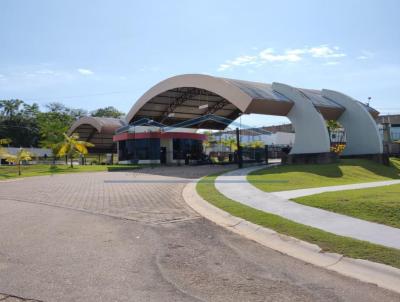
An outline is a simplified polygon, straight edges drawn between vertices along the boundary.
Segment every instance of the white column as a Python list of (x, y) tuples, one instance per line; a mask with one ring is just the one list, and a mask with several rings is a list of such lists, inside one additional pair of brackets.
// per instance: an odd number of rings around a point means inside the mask
[(290, 154), (321, 153), (330, 152), (330, 143), (329, 136), (324, 118), (322, 116), (317, 110), (310, 99), (307, 97), (297, 89), (288, 85), (273, 82), (272, 88), (277, 92), (285, 96), (295, 103), (287, 116), (293, 125), (295, 130), (295, 135), (294, 144)]
[(348, 96), (336, 91), (324, 89), (322, 91), (323, 96), (339, 104), (345, 108), (345, 110), (339, 118), (338, 121), (345, 129), (346, 135), (346, 147), (342, 154), (348, 155), (378, 154), (383, 153), (383, 146), (378, 127), (368, 110), (362, 104)]

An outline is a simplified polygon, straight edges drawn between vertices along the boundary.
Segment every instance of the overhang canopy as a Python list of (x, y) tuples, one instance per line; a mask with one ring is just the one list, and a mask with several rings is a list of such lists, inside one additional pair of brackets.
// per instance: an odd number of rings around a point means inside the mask
[(94, 144), (95, 146), (89, 149), (89, 153), (111, 153), (116, 151), (116, 147), (113, 141), (113, 135), (117, 129), (126, 125), (125, 121), (121, 119), (101, 117), (82, 117), (74, 123), (71, 127), (68, 132), (69, 135), (73, 133), (78, 133), (81, 140), (90, 142)]
[[(208, 114), (213, 114), (234, 120), (242, 113), (249, 113), (273, 115), (286, 116), (294, 105), (293, 101), (273, 89), (271, 84), (230, 79), (198, 74), (189, 74), (172, 77), (157, 84), (145, 93), (133, 106), (126, 118), (127, 124), (144, 118), (148, 118), (166, 125), (171, 125)], [(319, 90), (305, 89), (298, 89), (326, 119), (337, 119), (345, 109), (337, 103), (323, 96)], [(222, 129), (227, 127), (214, 121), (207, 121), (193, 127), (209, 129)], [(377, 111), (368, 106), (368, 111), (374, 116), (378, 115)]]

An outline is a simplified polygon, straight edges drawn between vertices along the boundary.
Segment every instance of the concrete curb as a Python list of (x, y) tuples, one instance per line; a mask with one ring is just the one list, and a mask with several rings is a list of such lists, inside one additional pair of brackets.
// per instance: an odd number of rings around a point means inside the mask
[(10, 179), (0, 180), (0, 183), (6, 183), (18, 181), (24, 179), (22, 178), (18, 178), (14, 179)]
[(223, 227), (233, 232), (255, 241), (267, 247), (316, 266), (324, 268), (361, 281), (375, 284), (380, 287), (400, 293), (400, 269), (394, 268), (390, 266), (369, 261), (358, 259), (347, 258), (342, 255), (333, 253), (324, 253), (319, 246), (288, 236), (280, 234), (270, 229), (265, 228), (234, 216), (210, 204), (197, 194), (196, 187), (196, 183), (188, 183), (184, 189), (182, 195), (186, 203), (202, 216)]

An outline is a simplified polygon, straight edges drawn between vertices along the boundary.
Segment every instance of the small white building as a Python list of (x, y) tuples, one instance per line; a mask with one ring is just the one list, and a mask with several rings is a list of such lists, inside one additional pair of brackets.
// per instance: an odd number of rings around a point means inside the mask
[[(22, 148), (27, 151), (34, 157), (46, 158), (47, 157), (52, 157), (52, 150), (47, 148), (41, 148), (27, 147)], [(15, 147), (5, 147), (6, 150), (9, 154), (16, 155), (21, 148)]]

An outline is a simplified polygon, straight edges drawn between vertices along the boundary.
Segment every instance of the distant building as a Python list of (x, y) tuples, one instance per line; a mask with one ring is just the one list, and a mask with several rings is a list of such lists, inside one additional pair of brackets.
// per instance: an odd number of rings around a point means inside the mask
[[(256, 141), (260, 141), (264, 143), (264, 145), (287, 146), (291, 147), (294, 143), (295, 132), (293, 132), (291, 124), (285, 124), (283, 125), (279, 125), (264, 127), (244, 129), (240, 130), (240, 139), (241, 143), (246, 144), (250, 144)], [(230, 138), (236, 139), (236, 133), (233, 129), (232, 131), (226, 131), (216, 132), (212, 134), (212, 140), (216, 142), (214, 149), (220, 149), (218, 150), (211, 150), (214, 151), (226, 151), (224, 147), (222, 147), (217, 143)]]
[(396, 114), (398, 115), (382, 115), (378, 116), (377, 121), (379, 125), (380, 132), (383, 138), (383, 131), (385, 126), (388, 126), (390, 130), (390, 139), (393, 140), (400, 140), (400, 114)]
[[(27, 148), (22, 148), (27, 151), (34, 157), (45, 158), (54, 156), (52, 154), (52, 150), (47, 148), (43, 148), (25, 147)], [(15, 147), (7, 147), (5, 148), (9, 154), (16, 155), (20, 149), (21, 148)]]
[[(31, 162), (35, 163), (37, 159), (45, 159), (50, 158), (54, 155), (53, 154), (51, 149), (43, 148), (42, 148), (27, 147), (23, 149), (27, 151), (31, 154), (32, 158)], [(15, 147), (5, 147), (7, 153), (11, 154), (12, 155), (16, 155), (21, 148)], [(0, 164), (8, 164), (6, 160), (3, 158), (1, 159), (0, 160)]]
[(377, 121), (384, 148), (384, 152), (394, 155), (400, 155), (400, 144), (394, 142), (396, 141), (400, 141), (400, 114), (395, 115), (384, 115), (378, 116)]

